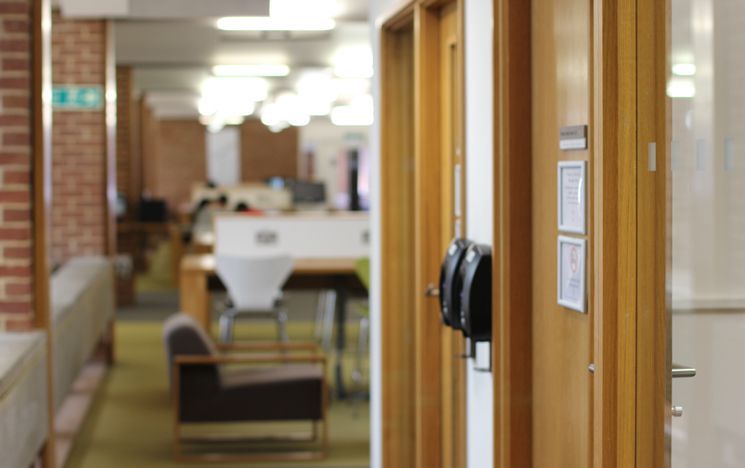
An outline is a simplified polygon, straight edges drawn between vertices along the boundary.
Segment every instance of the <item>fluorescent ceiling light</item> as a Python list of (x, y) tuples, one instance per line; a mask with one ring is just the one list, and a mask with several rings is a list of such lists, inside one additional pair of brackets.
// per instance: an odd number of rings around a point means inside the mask
[(349, 63), (341, 63), (334, 66), (334, 74), (340, 78), (371, 78), (374, 72), (372, 65), (364, 65)]
[(691, 63), (679, 63), (673, 65), (672, 70), (672, 74), (679, 76), (694, 76), (696, 72), (696, 68), (695, 64)]
[(210, 77), (202, 84), (202, 96), (209, 99), (215, 98), (217, 101), (242, 100), (257, 102), (265, 100), (268, 95), (269, 86), (267, 81), (261, 78), (255, 77)]
[(230, 31), (324, 31), (333, 29), (336, 24), (332, 18), (324, 17), (291, 17), (287, 18), (279, 17), (224, 17), (217, 20), (217, 28), (221, 30)]
[(337, 51), (332, 59), (334, 66), (334, 74), (340, 78), (371, 78), (373, 75), (373, 60), (371, 47), (366, 46), (351, 46), (343, 48)]
[(308, 114), (314, 116), (328, 115), (331, 109), (331, 104), (338, 98), (338, 91), (330, 73), (325, 71), (304, 72), (296, 84), (296, 89), (302, 105)]
[(674, 78), (669, 81), (667, 88), (667, 95), (672, 98), (690, 98), (695, 97), (696, 92), (693, 80), (689, 78)]
[(288, 75), (290, 71), (290, 67), (283, 64), (245, 64), (241, 65), (215, 65), (212, 69), (213, 74), (219, 77), (284, 77)]
[(331, 111), (330, 117), (333, 124), (339, 126), (367, 126), (372, 125), (374, 119), (372, 98), (369, 94), (357, 97), (348, 105), (334, 107)]
[(291, 17), (300, 18), (298, 17), (309, 18), (329, 18), (337, 16), (342, 11), (337, 0), (271, 0), (270, 5), (270, 17), (280, 17), (284, 18)]

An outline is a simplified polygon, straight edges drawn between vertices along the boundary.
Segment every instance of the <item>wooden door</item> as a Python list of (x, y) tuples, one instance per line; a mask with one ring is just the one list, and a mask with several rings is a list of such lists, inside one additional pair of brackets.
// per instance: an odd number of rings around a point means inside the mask
[(390, 467), (415, 465), (415, 345), (413, 334), (414, 326), (415, 297), (418, 291), (414, 282), (415, 260), (414, 228), (415, 218), (414, 105), (414, 50), (413, 11), (407, 8), (386, 23), (381, 32), (381, 198), (383, 209), (381, 224), (381, 278), (382, 432), (383, 466)]
[[(592, 117), (592, 59), (592, 11), (588, 0), (533, 0), (532, 7), (532, 241), (532, 460), (535, 467), (561, 467), (584, 468), (592, 465), (592, 374), (587, 368), (592, 362), (594, 309), (591, 300), (586, 300), (584, 313), (557, 304), (557, 237), (566, 233), (558, 230), (557, 205), (557, 166), (560, 161), (586, 161), (588, 174), (593, 174), (593, 155), (588, 149), (560, 150), (560, 128), (589, 125)], [(568, 234), (573, 238), (587, 241), (585, 276), (587, 297), (592, 297), (593, 237), (592, 202), (586, 208), (586, 234)], [(592, 192), (593, 180), (589, 179), (587, 194)]]
[(383, 466), (457, 468), (465, 466), (465, 384), (464, 341), (460, 334), (442, 326), (436, 289), (439, 277), (440, 264), (448, 244), (455, 235), (461, 235), (464, 224), (463, 84), (462, 31), (462, 5), (460, 0), (411, 2), (382, 23), (381, 63), (382, 209), (382, 320)]
[[(464, 202), (463, 102), (462, 71), (462, 42), (460, 34), (460, 19), (457, 1), (443, 6), (439, 12), (440, 104), (440, 149), (442, 170), (440, 180), (441, 230), (441, 258), (454, 237), (463, 237), (465, 225)], [(465, 397), (465, 363), (463, 358), (465, 346), (465, 341), (461, 333), (446, 327), (441, 327), (442, 367), (441, 394), (442, 402), (442, 468), (456, 468), (465, 467), (466, 460), (465, 449), (466, 418)]]
[(415, 23), (416, 102), (417, 232), (416, 284), (418, 288), (416, 336), (417, 350), (416, 405), (417, 419), (416, 442), (418, 467), (465, 467), (465, 365), (461, 357), (464, 352), (464, 342), (460, 334), (442, 325), (439, 312), (439, 300), (436, 294), (426, 293), (435, 290), (439, 279), (440, 265), (448, 244), (457, 235), (461, 235), (464, 224), (463, 207), (463, 138), (462, 114), (463, 102), (462, 73), (462, 20), (461, 1), (421, 2), (416, 8)]

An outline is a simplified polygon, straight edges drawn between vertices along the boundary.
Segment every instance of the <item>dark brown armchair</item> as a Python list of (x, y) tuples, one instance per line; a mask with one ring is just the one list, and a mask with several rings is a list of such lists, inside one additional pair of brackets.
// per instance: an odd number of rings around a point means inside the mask
[[(191, 316), (177, 313), (166, 321), (164, 327), (164, 342), (169, 363), (174, 421), (174, 458), (181, 460), (285, 460), (320, 459), (326, 456), (328, 435), (326, 412), (327, 406), (326, 357), (318, 352), (315, 344), (293, 343), (248, 343), (217, 346)], [(280, 438), (220, 437), (187, 437), (183, 435), (183, 426), (210, 423), (254, 422), (260, 421), (311, 421), (311, 433), (303, 439)], [(234, 454), (205, 453), (200, 451), (184, 454), (183, 443), (218, 441), (229, 441), (259, 442), (299, 440), (315, 443), (312, 449), (289, 452), (280, 450)]]

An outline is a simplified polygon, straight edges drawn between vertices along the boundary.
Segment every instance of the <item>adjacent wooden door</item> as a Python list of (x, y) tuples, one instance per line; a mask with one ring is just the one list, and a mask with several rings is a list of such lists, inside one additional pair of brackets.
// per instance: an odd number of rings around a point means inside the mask
[[(559, 144), (559, 134), (562, 127), (590, 124), (592, 103), (592, 79), (591, 75), (592, 11), (587, 0), (533, 0), (532, 31), (533, 101), (532, 146), (532, 333), (533, 429), (532, 457), (534, 466), (585, 468), (591, 466), (592, 430), (592, 374), (587, 370), (592, 361), (593, 335), (592, 322), (594, 310), (588, 306), (584, 314), (557, 304), (557, 238), (560, 234), (557, 216), (557, 166), (560, 161), (587, 161), (587, 173), (592, 175), (593, 153), (587, 149), (561, 151)], [(573, 238), (585, 240), (587, 254), (586, 271), (591, 272), (593, 263), (592, 220), (589, 216), (587, 234), (570, 234)]]
[(448, 244), (464, 228), (463, 183), (463, 104), (462, 9), (460, 0), (411, 2), (384, 22), (381, 29), (382, 233), (383, 462), (385, 466), (465, 468), (465, 382), (464, 341), (461, 335), (443, 327), (440, 318), (437, 292), (440, 264)]
[(417, 289), (416, 320), (417, 375), (416, 380), (416, 467), (465, 467), (465, 365), (461, 357), (465, 353), (462, 336), (443, 326), (439, 311), (439, 300), (436, 293), (441, 262), (449, 243), (455, 236), (463, 236), (463, 142), (462, 33), (461, 1), (456, 1), (420, 2), (415, 9), (416, 143), (417, 184), (416, 189), (417, 222), (416, 229), (417, 260), (415, 280)]

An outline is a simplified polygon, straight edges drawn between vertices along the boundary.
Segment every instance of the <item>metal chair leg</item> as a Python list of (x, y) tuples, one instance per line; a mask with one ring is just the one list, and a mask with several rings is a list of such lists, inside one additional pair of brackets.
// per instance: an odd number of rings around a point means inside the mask
[(335, 312), (336, 312), (337, 296), (337, 292), (334, 290), (329, 290), (326, 294), (327, 296), (326, 301), (326, 309), (324, 319), (324, 328), (322, 340), (322, 348), (326, 351), (331, 349), (333, 333)]
[(219, 319), (219, 330), (220, 338), (221, 342), (225, 343), (229, 343), (233, 341), (233, 335), (234, 323), (235, 315), (230, 311), (226, 311), (222, 313)]
[(287, 329), (287, 313), (284, 308), (280, 308), (277, 312), (278, 336), (279, 342), (287, 342), (289, 339)]
[(316, 314), (314, 333), (314, 336), (317, 341), (321, 341), (323, 334), (323, 329), (326, 311), (327, 291), (323, 290), (318, 293), (317, 309)]

